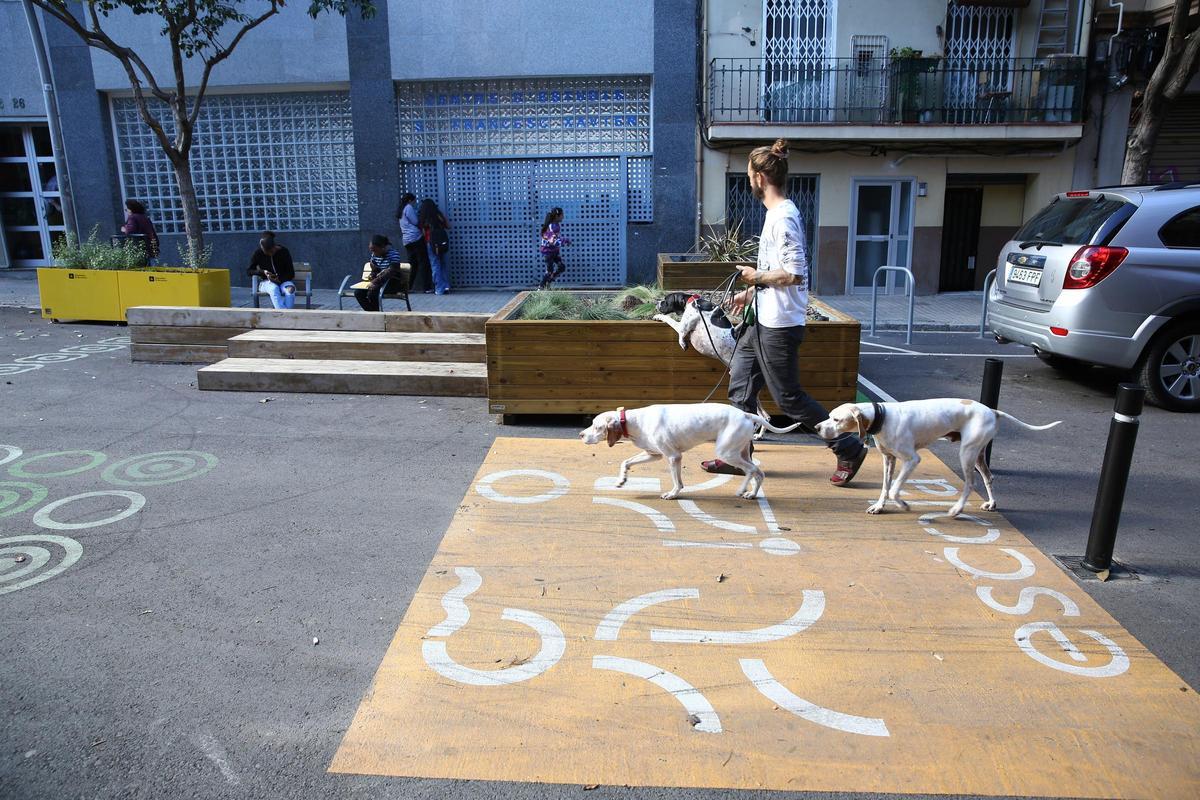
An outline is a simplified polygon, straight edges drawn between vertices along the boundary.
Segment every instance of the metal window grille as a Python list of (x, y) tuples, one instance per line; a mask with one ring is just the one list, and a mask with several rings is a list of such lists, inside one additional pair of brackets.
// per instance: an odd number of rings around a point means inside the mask
[(888, 72), (886, 68), (889, 62), (888, 37), (884, 35), (852, 35), (851, 48), (853, 55), (853, 66), (848, 72), (849, 81), (843, 81), (842, 91), (847, 94), (847, 111), (851, 121), (867, 123), (878, 123), (886, 121), (886, 100), (889, 91)]
[[(745, 174), (728, 174), (726, 186), (726, 228), (739, 226), (742, 239), (759, 235), (765, 221), (766, 210), (761, 201), (754, 197), (748, 178)], [(818, 225), (818, 197), (819, 175), (789, 175), (785, 185), (785, 194), (799, 209), (805, 230), (810, 266), (816, 262), (816, 233)]]
[(650, 82), (648, 77), (580, 78), (503, 79), (444, 82), (408, 82), (397, 85), (401, 159), (582, 154), (649, 154), (651, 147)]
[[(354, 144), (348, 92), (306, 92), (302, 93), (211, 95), (206, 97), (197, 121), (191, 157), (193, 179), (206, 231), (357, 229), (358, 221)], [(124, 193), (146, 203), (160, 233), (182, 233), (184, 218), (172, 168), (153, 133), (142, 121), (132, 98), (112, 98), (112, 111)], [(176, 134), (168, 107), (158, 103), (151, 108), (169, 138)]]
[(995, 122), (1004, 112), (1011, 99), (1017, 23), (1017, 9), (1009, 8), (950, 4), (947, 13), (945, 101), (947, 122), (964, 123)]
[(834, 53), (832, 34), (836, 0), (764, 0), (763, 56), (765, 63), (763, 78), (764, 118), (770, 121), (805, 122), (826, 121), (832, 102), (833, 74), (826, 62)]

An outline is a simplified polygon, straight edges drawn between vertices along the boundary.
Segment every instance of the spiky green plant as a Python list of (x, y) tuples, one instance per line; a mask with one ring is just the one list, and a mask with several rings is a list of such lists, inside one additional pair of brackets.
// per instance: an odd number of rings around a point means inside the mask
[(743, 237), (739, 221), (731, 227), (727, 226), (718, 227), (713, 225), (706, 226), (707, 230), (699, 240), (694, 252), (706, 255), (711, 261), (724, 262), (754, 262), (757, 258), (759, 236)]
[(583, 302), (576, 296), (567, 291), (559, 290), (545, 290), (530, 294), (522, 304), (519, 310), (519, 319), (546, 320), (578, 319)]
[(636, 285), (624, 289), (611, 300), (612, 305), (621, 310), (629, 319), (649, 319), (657, 312), (656, 303), (665, 294), (660, 288), (644, 285)]

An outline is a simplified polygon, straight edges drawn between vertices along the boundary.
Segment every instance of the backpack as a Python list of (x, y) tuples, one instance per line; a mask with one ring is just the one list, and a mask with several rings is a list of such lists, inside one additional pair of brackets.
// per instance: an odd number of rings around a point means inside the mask
[(439, 225), (431, 227), (430, 234), (430, 244), (435, 254), (440, 256), (449, 251), (450, 243), (448, 233), (445, 228)]

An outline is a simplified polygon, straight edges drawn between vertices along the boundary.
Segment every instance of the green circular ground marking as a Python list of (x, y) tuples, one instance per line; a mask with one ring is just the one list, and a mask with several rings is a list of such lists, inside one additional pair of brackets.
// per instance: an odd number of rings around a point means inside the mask
[[(48, 495), (48, 488), (36, 483), (12, 481), (0, 481), (0, 518), (10, 516), (21, 513), (41, 503)], [(25, 502), (21, 503), (21, 489), (29, 490), (30, 496)]]
[[(10, 476), (25, 478), (40, 478), (69, 476), (87, 471), (102, 464), (108, 457), (104, 454), (96, 451), (84, 450), (72, 450), (47, 453), (25, 458), (13, 464), (9, 469)], [(69, 469), (55, 472), (27, 472), (26, 467), (35, 462), (63, 456), (85, 456), (90, 459), (87, 464)]]
[(103, 480), (114, 485), (138, 487), (175, 483), (201, 476), (216, 466), (218, 460), (214, 455), (199, 451), (164, 451), (130, 457), (109, 465), (102, 473)]

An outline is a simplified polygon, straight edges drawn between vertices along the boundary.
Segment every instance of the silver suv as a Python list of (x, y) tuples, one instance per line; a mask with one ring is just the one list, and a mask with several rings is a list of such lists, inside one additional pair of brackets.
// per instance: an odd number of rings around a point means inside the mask
[(1061, 193), (1029, 220), (1000, 252), (996, 278), (987, 300), (989, 324), (999, 340), (1030, 345), (1049, 366), (1068, 370), (1088, 363), (1132, 370), (1154, 404), (1177, 411), (1200, 411), (1200, 185), (1172, 184), (1160, 186), (1127, 186)]

